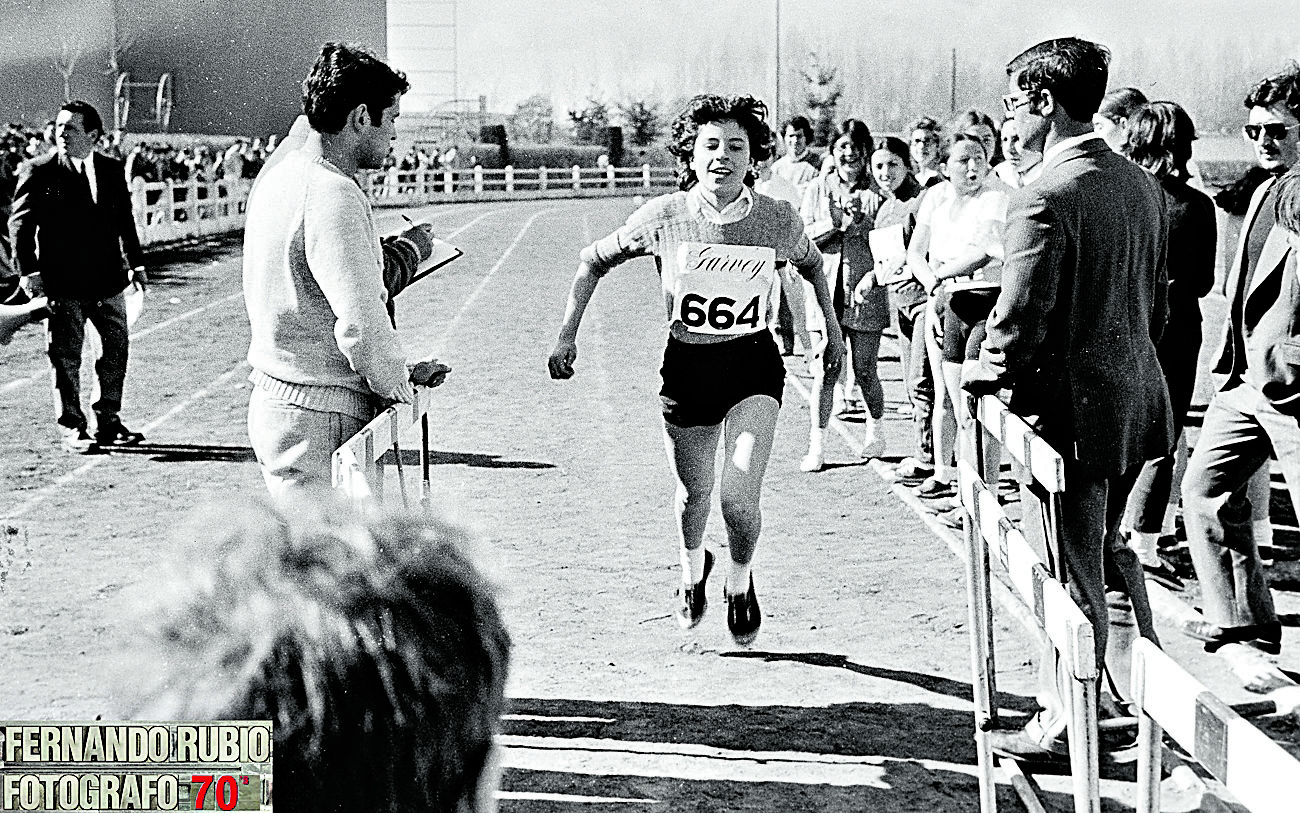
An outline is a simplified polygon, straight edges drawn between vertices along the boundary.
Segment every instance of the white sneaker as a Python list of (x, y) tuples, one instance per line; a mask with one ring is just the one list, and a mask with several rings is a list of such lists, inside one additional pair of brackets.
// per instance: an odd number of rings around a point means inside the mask
[(878, 438), (867, 440), (864, 444), (861, 453), (862, 458), (878, 458), (884, 455), (886, 447), (886, 441), (882, 438)]
[(800, 464), (800, 470), (804, 472), (817, 472), (823, 469), (825, 464), (824, 459), (824, 454), (820, 452), (809, 451), (802, 460)]

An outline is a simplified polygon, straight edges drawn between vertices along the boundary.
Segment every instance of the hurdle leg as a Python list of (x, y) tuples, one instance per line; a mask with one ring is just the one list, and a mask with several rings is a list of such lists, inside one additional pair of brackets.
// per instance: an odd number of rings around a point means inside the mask
[[(989, 583), (989, 556), (987, 546), (978, 528), (978, 511), (972, 512), (968, 507), (965, 512), (964, 532), (967, 548), (968, 619), (970, 630), (977, 763), (980, 786), (980, 808), (983, 813), (996, 813), (996, 795), (995, 764), (987, 732), (996, 724), (996, 705), (994, 701), (993, 676), (994, 662), (991, 644), (991, 609)], [(968, 488), (962, 488), (962, 494), (968, 493)]]
[(1145, 678), (1146, 660), (1139, 647), (1133, 653), (1131, 680), (1131, 690), (1138, 719), (1137, 747), (1138, 751), (1137, 776), (1137, 795), (1135, 806), (1136, 813), (1158, 813), (1160, 804), (1162, 765), (1162, 727), (1144, 710), (1146, 682)]
[(421, 466), (422, 470), (421, 489), (421, 502), (426, 511), (430, 509), (431, 495), (429, 429), (429, 420), (427, 413), (421, 415)]
[(1075, 809), (1076, 813), (1100, 813), (1099, 744), (1097, 717), (1098, 680), (1094, 678), (1072, 680), (1071, 692), (1072, 712), (1068, 730), (1070, 749), (1071, 772), (1073, 780)]

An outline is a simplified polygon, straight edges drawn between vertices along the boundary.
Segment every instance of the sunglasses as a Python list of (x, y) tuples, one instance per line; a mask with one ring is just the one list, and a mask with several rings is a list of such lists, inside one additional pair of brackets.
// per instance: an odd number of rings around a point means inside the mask
[(1258, 141), (1261, 133), (1274, 141), (1281, 141), (1286, 139), (1288, 132), (1295, 129), (1300, 128), (1300, 124), (1293, 126), (1289, 126), (1280, 122), (1272, 122), (1265, 124), (1247, 124), (1242, 127), (1243, 134), (1247, 140), (1253, 142)]

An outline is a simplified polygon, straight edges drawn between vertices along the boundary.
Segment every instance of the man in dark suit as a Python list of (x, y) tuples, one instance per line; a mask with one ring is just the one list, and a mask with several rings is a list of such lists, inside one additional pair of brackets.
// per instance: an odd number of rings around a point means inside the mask
[[(94, 153), (94, 146), (102, 134), (102, 120), (93, 106), (79, 100), (64, 104), (55, 121), (56, 152), (27, 162), (20, 170), (9, 224), (15, 263), (29, 297), (48, 296), (48, 351), (53, 367), (58, 410), (57, 421), (65, 449), (85, 454), (101, 447), (138, 444), (144, 435), (125, 429), (119, 418), (128, 354), (128, 331), (124, 291), (132, 281), (144, 286), (146, 279), (122, 162)], [(97, 422), (93, 441), (80, 402), (80, 366), (86, 320), (94, 325), (102, 340), (103, 352), (96, 364), (101, 396), (92, 406)]]
[(1247, 96), (1248, 122), (1242, 130), (1253, 145), (1259, 165), (1272, 175), (1254, 192), (1245, 218), (1234, 263), (1228, 268), (1225, 293), (1230, 305), (1213, 371), (1217, 390), (1210, 403), (1183, 482), (1184, 516), (1190, 553), (1202, 590), (1203, 608), (1211, 628), (1191, 634), (1206, 641), (1207, 652), (1229, 643), (1243, 643), (1274, 654), (1280, 651), (1281, 629), (1252, 529), (1252, 509), (1246, 497), (1248, 479), (1275, 454), (1296, 508), (1300, 513), (1300, 318), (1300, 283), (1297, 279), (1296, 233), (1300, 233), (1300, 184), (1295, 167), (1300, 154), (1300, 70), (1294, 67), (1260, 82)]
[[(1118, 526), (1129, 489), (1142, 461), (1169, 453), (1173, 443), (1171, 410), (1154, 342), (1164, 324), (1167, 276), (1165, 266), (1167, 224), (1163, 195), (1153, 176), (1115, 153), (1093, 131), (1091, 120), (1105, 92), (1110, 54), (1103, 46), (1071, 38), (1043, 42), (1018, 56), (1008, 66), (1010, 94), (1003, 99), (1008, 115), (1014, 115), (1024, 147), (1044, 154), (1041, 178), (1013, 194), (1009, 207), (1001, 293), (989, 317), (979, 365), (963, 384), (975, 396), (1011, 388), (1010, 408), (1029, 419), (1065, 460), (1065, 490), (1061, 519), (1061, 562), (1050, 561), (1059, 573), (1063, 568), (1072, 594), (1094, 627), (1098, 664), (1105, 663), (1109, 621), (1107, 587), (1118, 615), (1128, 622), (1129, 598), (1141, 634), (1154, 640), (1155, 635), (1140, 564), (1118, 537)], [(995, 732), (994, 749), (1012, 758), (1046, 756), (1064, 751), (1064, 704), (1051, 702), (1024, 732)], [(1061, 700), (1056, 680), (1046, 680), (1045, 696)]]

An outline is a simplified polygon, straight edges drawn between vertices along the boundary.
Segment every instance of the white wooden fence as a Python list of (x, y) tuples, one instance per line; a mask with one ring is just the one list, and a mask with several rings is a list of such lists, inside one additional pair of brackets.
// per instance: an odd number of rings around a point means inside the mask
[(485, 169), (480, 166), (467, 169), (446, 169), (410, 172), (389, 171), (371, 173), (366, 185), (372, 202), (377, 206), (408, 206), (444, 202), (546, 199), (555, 198), (627, 196), (659, 194), (676, 189), (676, 177), (672, 168), (644, 166), (629, 168), (583, 168), (576, 166), (569, 168), (505, 169)]
[(242, 179), (204, 183), (192, 181), (184, 183), (148, 182), (136, 177), (130, 184), (133, 211), (142, 245), (152, 246), (218, 235), (241, 230), (244, 226), (248, 193), (252, 181)]

